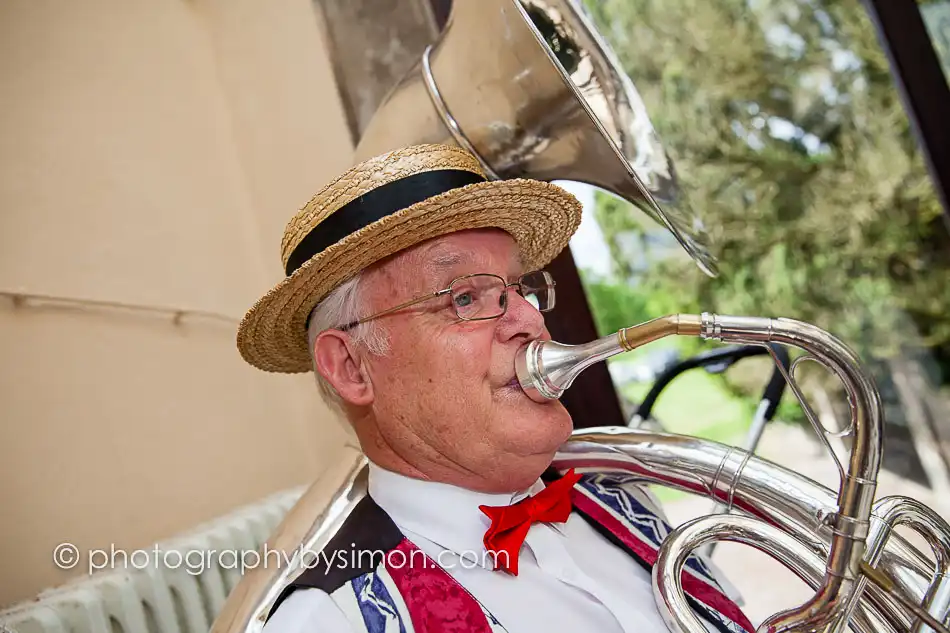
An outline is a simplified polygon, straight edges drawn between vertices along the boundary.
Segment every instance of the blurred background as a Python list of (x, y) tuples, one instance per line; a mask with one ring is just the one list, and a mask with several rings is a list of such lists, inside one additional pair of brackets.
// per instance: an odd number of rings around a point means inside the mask
[[(583, 247), (573, 244), (598, 331), (605, 334), (656, 315), (684, 311), (779, 315), (802, 319), (829, 330), (853, 346), (875, 375), (887, 401), (889, 417), (886, 467), (922, 483), (944, 485), (948, 457), (950, 353), (950, 241), (948, 221), (900, 95), (867, 4), (843, 1), (711, 0), (706, 2), (631, 0), (587, 2), (597, 26), (614, 48), (644, 99), (660, 137), (667, 144), (687, 198), (716, 220), (710, 227), (721, 249), (722, 274), (716, 280), (699, 273), (667, 233), (608, 195), (593, 191)], [(766, 359), (751, 359), (719, 374), (690, 372), (668, 388), (655, 413), (679, 429), (724, 440), (744, 431), (742, 420), (750, 420), (771, 369)], [(672, 339), (610, 360), (612, 374), (628, 414), (666, 367), (698, 352), (702, 345), (686, 339)], [(803, 365), (802, 382), (810, 387), (812, 404), (832, 430), (847, 422), (847, 410), (830, 378)], [(950, 16), (946, 3), (922, 3), (920, 9), (947, 74), (950, 70)], [(792, 397), (784, 399), (777, 418), (790, 424), (806, 421)]]
[[(320, 401), (311, 376), (266, 375), (243, 364), (233, 343), (238, 320), (259, 295), (282, 277), (278, 247), (285, 222), (312, 194), (351, 163), (355, 144), (384, 95), (450, 21), (452, 2), (440, 0), (90, 0), (80, 3), (8, 0), (0, 4), (0, 343), (4, 361), (0, 371), (0, 607), (14, 607), (63, 582), (82, 580), (85, 569), (60, 570), (50, 557), (57, 544), (132, 550), (179, 536), (318, 478), (355, 441)], [(950, 3), (841, 0), (586, 0), (583, 7), (633, 81), (670, 156), (687, 202), (715, 220), (708, 227), (719, 246), (720, 276), (705, 276), (662, 228), (624, 201), (584, 184), (559, 182), (584, 202), (584, 222), (554, 274), (566, 282), (550, 327), (557, 340), (590, 339), (667, 313), (700, 311), (798, 318), (829, 330), (856, 349), (882, 388), (888, 415), (882, 491), (909, 493), (950, 517), (950, 248), (947, 78), (950, 74)], [(658, 396), (645, 423), (635, 415), (664, 373), (714, 346), (671, 338), (611, 360), (603, 373), (577, 385), (571, 411), (578, 426), (638, 423), (740, 445), (746, 441), (773, 370), (772, 359), (761, 356), (682, 371)], [(837, 488), (834, 466), (797, 401), (786, 391), (762, 437), (758, 453)], [(797, 374), (819, 420), (830, 430), (843, 430), (850, 416), (836, 383), (816, 365), (804, 362)], [(678, 493), (658, 491), (678, 521), (710, 508)], [(723, 546), (714, 559), (735, 572), (753, 563)], [(790, 606), (795, 597), (779, 586), (775, 598)]]

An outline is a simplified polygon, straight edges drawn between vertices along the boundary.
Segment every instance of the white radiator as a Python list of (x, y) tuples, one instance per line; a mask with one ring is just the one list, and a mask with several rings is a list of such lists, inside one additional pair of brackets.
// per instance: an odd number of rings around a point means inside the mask
[[(235, 565), (212, 558), (211, 566), (189, 569), (182, 565), (175, 568), (151, 565), (138, 569), (98, 572), (61, 586), (42, 591), (37, 598), (0, 611), (0, 633), (5, 628), (16, 633), (207, 633), (226, 598), (240, 580), (241, 570)], [(275, 494), (261, 501), (214, 520), (158, 546), (161, 552), (178, 552), (183, 556), (188, 552), (260, 550), (288, 511), (304, 492), (305, 486)]]

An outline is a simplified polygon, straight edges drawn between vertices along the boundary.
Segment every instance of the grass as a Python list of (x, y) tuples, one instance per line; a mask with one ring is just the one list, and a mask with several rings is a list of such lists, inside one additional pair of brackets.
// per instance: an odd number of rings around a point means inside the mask
[[(716, 378), (702, 370), (692, 370), (677, 377), (660, 395), (653, 408), (652, 415), (670, 432), (695, 436), (726, 443), (732, 443), (741, 440), (751, 424), (754, 406), (745, 400), (735, 397), (719, 384)], [(651, 384), (627, 384), (622, 390), (625, 396), (636, 402), (640, 402), (646, 396)]]

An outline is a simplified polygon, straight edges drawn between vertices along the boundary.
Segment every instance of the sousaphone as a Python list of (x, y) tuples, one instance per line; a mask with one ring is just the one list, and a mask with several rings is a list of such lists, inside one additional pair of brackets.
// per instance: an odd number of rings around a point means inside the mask
[(671, 160), (658, 139), (641, 98), (614, 55), (576, 4), (570, 0), (457, 0), (442, 35), (385, 98), (358, 142), (355, 160), (362, 160), (398, 147), (425, 142), (454, 143), (474, 153), (491, 178), (524, 177), (547, 181), (566, 180), (591, 184), (630, 202), (668, 229), (706, 274), (716, 275), (717, 267), (703, 223), (678, 195), (677, 178)]

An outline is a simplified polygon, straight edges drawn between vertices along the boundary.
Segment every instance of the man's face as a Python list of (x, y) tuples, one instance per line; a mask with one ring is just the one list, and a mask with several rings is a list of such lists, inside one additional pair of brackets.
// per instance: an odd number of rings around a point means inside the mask
[[(376, 325), (384, 329), (391, 345), (388, 355), (363, 357), (373, 391), (372, 413), (380, 436), (408, 462), (423, 470), (413, 459), (443, 461), (442, 467), (470, 473), (476, 478), (518, 460), (510, 477), (499, 471), (495, 482), (518, 477), (513, 472), (544, 468), (573, 429), (569, 414), (559, 401), (540, 404), (529, 399), (517, 385), (515, 377), (515, 352), (533, 339), (550, 339), (541, 313), (512, 288), (507, 292), (508, 311), (496, 320), (460, 321), (447, 294), (381, 318)], [(475, 273), (493, 273), (513, 283), (522, 272), (516, 243), (509, 234), (499, 230), (468, 230), (431, 240), (401, 253), (365, 273), (362, 289), (365, 309), (371, 314), (449, 286), (454, 278)]]

